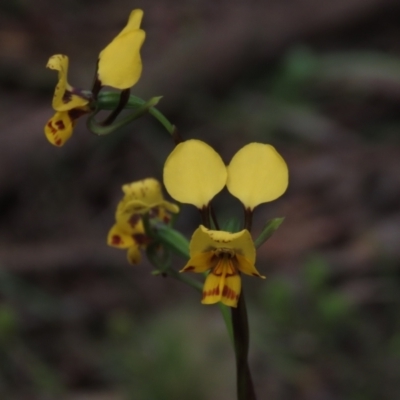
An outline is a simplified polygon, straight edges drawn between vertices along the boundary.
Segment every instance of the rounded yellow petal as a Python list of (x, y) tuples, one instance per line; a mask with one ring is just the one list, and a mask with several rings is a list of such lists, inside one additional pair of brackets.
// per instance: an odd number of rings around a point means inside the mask
[(140, 53), (141, 47), (145, 39), (145, 32), (139, 28), (143, 15), (143, 11), (138, 9), (131, 12), (127, 25), (99, 55), (98, 72), (98, 78), (103, 86), (110, 86), (121, 90), (130, 88), (139, 80), (142, 70), (142, 63)]
[(138, 245), (134, 244), (133, 246), (129, 247), (127, 254), (127, 258), (129, 263), (133, 265), (136, 265), (140, 263), (141, 259), (141, 255), (140, 250)]
[(48, 60), (47, 67), (48, 68), (58, 71), (58, 82), (54, 94), (52, 104), (53, 108), (57, 111), (65, 111), (73, 109), (73, 108), (82, 107), (88, 104), (88, 100), (73, 93), (73, 88), (69, 85), (67, 81), (68, 67), (69, 61), (67, 55), (56, 54), (58, 55), (54, 55)]
[(110, 230), (108, 234), (107, 240), (107, 244), (110, 246), (119, 248), (124, 249), (129, 248), (134, 245), (136, 245), (135, 241), (130, 233), (125, 230), (121, 228), (120, 224), (115, 224)]
[(221, 231), (210, 230), (201, 225), (193, 234), (190, 244), (190, 254), (191, 258), (202, 253), (218, 249), (225, 249), (232, 250), (235, 255), (238, 254), (244, 257), (250, 264), (254, 265), (256, 257), (256, 250), (251, 236), (248, 230), (243, 230), (236, 233)]
[(71, 137), (75, 123), (71, 118), (67, 111), (63, 111), (61, 112), (57, 112), (48, 122), (45, 126), (44, 132), (46, 137), (50, 143), (56, 146), (60, 147), (64, 145), (67, 140)]
[(227, 177), (226, 167), (221, 158), (210, 146), (199, 140), (189, 140), (177, 145), (167, 159), (164, 166), (164, 184), (169, 194), (175, 199), (183, 203), (193, 204), (200, 209), (208, 204), (215, 195), (222, 190), (225, 185)]
[(286, 191), (288, 184), (288, 168), (285, 162), (273, 146), (259, 143), (250, 143), (238, 151), (232, 159), (228, 167), (227, 187), (230, 193), (241, 201), (246, 208), (253, 209), (260, 204), (274, 200), (281, 196)]

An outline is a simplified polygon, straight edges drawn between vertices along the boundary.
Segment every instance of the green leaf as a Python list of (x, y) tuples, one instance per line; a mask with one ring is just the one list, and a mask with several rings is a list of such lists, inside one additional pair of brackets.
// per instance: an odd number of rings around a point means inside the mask
[(284, 220), (284, 218), (276, 218), (269, 220), (264, 227), (261, 233), (258, 237), (254, 242), (254, 243), (257, 249), (259, 247), (268, 240), (279, 227), (282, 223)]
[(155, 235), (158, 241), (159, 241), (174, 252), (188, 259), (190, 258), (189, 251), (189, 241), (178, 231), (166, 225), (162, 224), (156, 224), (153, 226)]
[[(120, 94), (113, 92), (103, 92), (99, 94), (97, 101), (97, 110), (114, 110), (119, 102)], [(171, 135), (173, 135), (176, 129), (174, 125), (170, 123), (168, 119), (158, 110), (154, 107), (151, 107), (148, 111), (152, 116), (158, 120)], [(142, 106), (146, 104), (146, 101), (136, 96), (130, 95), (128, 102), (125, 108), (130, 109), (135, 109)]]
[(109, 134), (122, 127), (139, 118), (148, 112), (153, 107), (158, 104), (162, 97), (154, 97), (150, 99), (150, 100), (134, 109), (134, 111), (130, 114), (124, 118), (109, 125), (103, 126), (97, 122), (95, 118), (96, 114), (101, 110), (98, 109), (88, 118), (87, 123), (88, 129), (97, 135), (101, 136)]

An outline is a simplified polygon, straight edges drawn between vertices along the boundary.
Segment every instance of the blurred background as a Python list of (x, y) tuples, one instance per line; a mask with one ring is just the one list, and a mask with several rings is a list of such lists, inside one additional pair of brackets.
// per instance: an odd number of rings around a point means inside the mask
[[(233, 352), (217, 306), (201, 306), (199, 294), (169, 278), (153, 277), (147, 261), (136, 267), (128, 265), (125, 252), (106, 247), (106, 235), (114, 220), (115, 207), (122, 195), (121, 184), (151, 176), (161, 179), (163, 162), (174, 145), (157, 121), (147, 117), (112, 135), (100, 138), (88, 132), (82, 117), (71, 140), (62, 148), (54, 148), (44, 138), (43, 127), (52, 114), (51, 101), (57, 74), (44, 68), (50, 55), (60, 53), (70, 56), (69, 82), (76, 87), (91, 88), (98, 53), (122, 29), (132, 8), (143, 8), (146, 37), (142, 52), (144, 68), (141, 80), (131, 92), (143, 98), (164, 95), (158, 107), (178, 128), (184, 138), (202, 138), (218, 150), (227, 163), (238, 149), (250, 141), (271, 142), (286, 159), (290, 169), (290, 188), (280, 200), (258, 207), (255, 215), (254, 236), (269, 218), (286, 216), (283, 225), (258, 252), (257, 267), (267, 280), (243, 279), (248, 299), (251, 334), (250, 362), (259, 399), (284, 400), (394, 400), (400, 398), (400, 9), (399, 0), (258, 0), (246, 1), (154, 0), (150, 1), (62, 0), (1, 0), (0, 11), (0, 398), (7, 400), (55, 399), (78, 400), (231, 400), (235, 398), (235, 372)], [(241, 215), (239, 203), (225, 192), (214, 202), (220, 219)], [(176, 225), (189, 237), (200, 221), (196, 210), (186, 205)], [(179, 270), (185, 262), (177, 257), (173, 264)]]

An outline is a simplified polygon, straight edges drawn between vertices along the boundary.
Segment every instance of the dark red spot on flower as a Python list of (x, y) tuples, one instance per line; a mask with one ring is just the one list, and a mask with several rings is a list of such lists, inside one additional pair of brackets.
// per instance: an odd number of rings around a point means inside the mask
[(61, 139), (57, 139), (56, 141), (55, 139), (55, 143), (57, 146), (61, 146), (62, 144), (62, 140)]
[(151, 238), (148, 237), (144, 234), (139, 233), (137, 234), (132, 235), (134, 239), (138, 245), (148, 245), (150, 242), (151, 244)]
[(195, 269), (195, 267), (193, 266), (189, 266), (185, 268), (185, 271), (191, 271)]
[(121, 237), (118, 235), (113, 235), (111, 239), (111, 243), (114, 245), (119, 245), (123, 242)]
[(57, 131), (53, 126), (51, 121), (50, 120), (47, 124), (47, 126), (50, 130), (52, 134), (55, 134)]
[(61, 120), (59, 120), (55, 122), (55, 124), (60, 130), (64, 130), (65, 129), (65, 125), (63, 121)]
[(129, 220), (129, 224), (133, 227), (138, 223), (141, 218), (142, 217), (138, 214), (132, 214), (132, 215)]

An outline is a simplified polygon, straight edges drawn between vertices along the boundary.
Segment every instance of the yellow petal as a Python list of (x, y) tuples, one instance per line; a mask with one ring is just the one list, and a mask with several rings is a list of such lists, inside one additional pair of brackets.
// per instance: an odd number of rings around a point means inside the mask
[(204, 252), (217, 249), (231, 249), (235, 254), (239, 254), (246, 258), (248, 262), (254, 265), (256, 256), (256, 250), (251, 235), (246, 229), (236, 233), (221, 231), (210, 230), (201, 225), (193, 234), (190, 244), (190, 256), (193, 257), (198, 254), (204, 253)]
[(232, 159), (228, 167), (227, 187), (230, 193), (236, 197), (243, 203), (246, 208), (253, 209), (260, 204), (274, 200), (281, 196), (286, 191), (288, 184), (288, 169), (286, 163), (273, 146), (259, 143), (250, 143), (238, 151)]
[(239, 297), (241, 289), (241, 277), (237, 274), (227, 276), (224, 274), (218, 276), (211, 272), (207, 277), (204, 284), (202, 300), (202, 304), (212, 304), (216, 303), (220, 301), (227, 306), (236, 307)]
[(67, 140), (71, 137), (75, 123), (71, 118), (67, 111), (61, 111), (63, 112), (58, 112), (50, 119), (46, 125), (44, 130), (46, 137), (50, 143), (56, 146), (60, 147), (64, 145)]
[(205, 252), (203, 253), (197, 254), (190, 258), (190, 259), (184, 267), (180, 272), (189, 272), (202, 273), (208, 270), (213, 267), (212, 263), (211, 262), (213, 257), (213, 253), (211, 252)]
[(198, 140), (189, 140), (177, 145), (166, 161), (164, 167), (164, 183), (169, 194), (175, 199), (183, 203), (193, 204), (200, 209), (208, 204), (215, 195), (222, 190), (225, 185), (227, 177), (226, 167), (221, 158), (210, 146), (203, 142)]
[(132, 236), (125, 230), (120, 228), (122, 227), (118, 224), (115, 224), (110, 230), (108, 234), (107, 240), (107, 244), (110, 246), (119, 248), (123, 249), (132, 247), (132, 246), (136, 245), (136, 243)]
[(59, 55), (54, 55), (48, 60), (47, 67), (48, 68), (58, 71), (58, 82), (54, 94), (52, 104), (53, 108), (57, 111), (65, 111), (73, 109), (73, 108), (82, 107), (88, 104), (88, 100), (73, 93), (73, 88), (69, 85), (67, 81), (68, 65), (69, 61), (66, 55), (57, 54)]
[(141, 254), (139, 248), (140, 247), (135, 244), (133, 246), (129, 247), (127, 254), (127, 258), (129, 263), (133, 265), (136, 265), (140, 263), (141, 259)]
[(110, 86), (121, 90), (130, 88), (139, 80), (142, 70), (142, 63), (140, 54), (140, 50), (145, 38), (145, 32), (139, 28), (143, 14), (142, 10), (137, 9), (131, 12), (127, 25), (99, 55), (98, 72), (98, 77), (103, 86)]
[(253, 276), (259, 277), (265, 280), (265, 276), (263, 276), (258, 272), (253, 263), (251, 263), (243, 256), (239, 254), (236, 254), (237, 263), (235, 263), (235, 266), (242, 272), (248, 275)]

